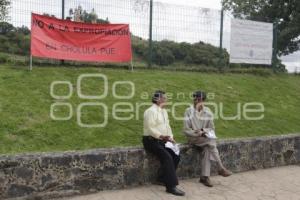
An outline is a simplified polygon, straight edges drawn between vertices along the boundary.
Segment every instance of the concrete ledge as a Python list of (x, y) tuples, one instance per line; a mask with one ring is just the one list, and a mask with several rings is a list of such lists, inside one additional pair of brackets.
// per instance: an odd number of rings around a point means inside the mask
[[(125, 188), (149, 183), (155, 180), (159, 162), (151, 155), (147, 155), (142, 148), (113, 148), (111, 149), (99, 149), (84, 151), (74, 151), (58, 153), (45, 153), (25, 154), (10, 156), (0, 155), (0, 199), (42, 199), (80, 194), (85, 194), (102, 190)], [(219, 140), (218, 147), (224, 165), (234, 172), (239, 172), (251, 170), (295, 164), (300, 164), (300, 134), (254, 138), (227, 140)], [(200, 151), (188, 145), (181, 145), (181, 160), (178, 171), (179, 178), (191, 178), (198, 177), (200, 172)], [(215, 166), (213, 166), (213, 174), (216, 174)]]

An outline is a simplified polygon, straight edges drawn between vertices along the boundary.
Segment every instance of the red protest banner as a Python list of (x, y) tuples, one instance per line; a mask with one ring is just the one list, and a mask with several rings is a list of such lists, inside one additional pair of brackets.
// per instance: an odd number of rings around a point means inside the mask
[(90, 24), (68, 21), (46, 16), (36, 14), (32, 14), (31, 35), (31, 52), (32, 56), (57, 59), (83, 61), (110, 62), (129, 62), (132, 58), (130, 32), (128, 24)]

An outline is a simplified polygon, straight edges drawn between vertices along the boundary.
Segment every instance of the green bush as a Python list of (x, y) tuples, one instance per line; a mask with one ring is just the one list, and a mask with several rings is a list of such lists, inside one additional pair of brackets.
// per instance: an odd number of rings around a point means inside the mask
[(147, 52), (148, 46), (147, 48), (146, 44), (140, 43), (133, 43), (132, 45), (133, 53), (134, 53), (139, 56), (144, 56)]
[(21, 27), (17, 27), (17, 28), (10, 24), (5, 22), (1, 22), (0, 25), (0, 34), (1, 32), (0, 39), (0, 51), (7, 53), (21, 55), (29, 55), (30, 47), (30, 31), (27, 27), (23, 26)]
[(174, 55), (172, 53), (168, 48), (159, 46), (160, 45), (155, 45), (153, 49), (152, 58), (152, 59), (155, 64), (162, 65), (170, 65), (174, 63), (175, 59)]
[(3, 54), (0, 54), (0, 63), (6, 63), (8, 60), (7, 56)]

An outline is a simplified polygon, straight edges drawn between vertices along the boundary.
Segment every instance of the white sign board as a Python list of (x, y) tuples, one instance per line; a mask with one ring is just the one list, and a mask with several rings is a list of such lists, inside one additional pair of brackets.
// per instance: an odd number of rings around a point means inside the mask
[(230, 53), (230, 63), (241, 63), (258, 64), (262, 64), (271, 65), (272, 61), (272, 54), (273, 32), (273, 24), (271, 23), (258, 22), (254, 21), (247, 20), (231, 19), (231, 30)]

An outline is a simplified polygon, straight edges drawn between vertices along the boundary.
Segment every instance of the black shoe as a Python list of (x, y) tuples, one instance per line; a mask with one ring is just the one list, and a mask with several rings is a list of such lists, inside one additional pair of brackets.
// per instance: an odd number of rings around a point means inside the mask
[(165, 192), (170, 193), (177, 196), (184, 196), (185, 194), (186, 193), (182, 191), (175, 187), (173, 188), (165, 190), (167, 191)]

